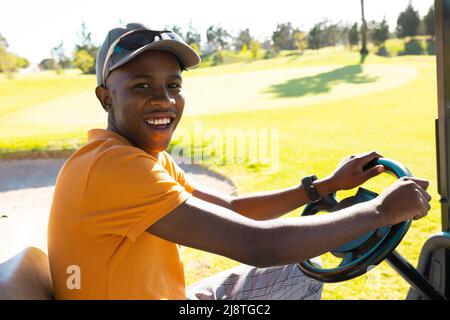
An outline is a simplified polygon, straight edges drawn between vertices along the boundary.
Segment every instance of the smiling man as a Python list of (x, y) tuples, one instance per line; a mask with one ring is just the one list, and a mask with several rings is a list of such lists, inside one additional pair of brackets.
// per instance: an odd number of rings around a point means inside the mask
[[(430, 208), (427, 181), (415, 178), (398, 180), (376, 199), (323, 216), (283, 219), (278, 218), (291, 211), (335, 191), (354, 188), (382, 172), (384, 168), (380, 165), (364, 172), (363, 166), (382, 155), (375, 152), (346, 157), (332, 174), (319, 180), (312, 176), (303, 178), (301, 184), (287, 189), (233, 197), (208, 189), (189, 180), (166, 151), (182, 116), (185, 103), (182, 87), (182, 71), (200, 64), (200, 57), (174, 33), (166, 31), (152, 31), (138, 23), (110, 30), (100, 49), (96, 65), (97, 77), (96, 95), (108, 116), (107, 129), (93, 129), (88, 132), (88, 141), (68, 159), (57, 177), (49, 224), (48, 250), (56, 299), (320, 299), (322, 284), (306, 277), (297, 266), (297, 262), (320, 255), (374, 229), (425, 216)], [(243, 264), (186, 288), (179, 245), (189, 246), (237, 260)]]

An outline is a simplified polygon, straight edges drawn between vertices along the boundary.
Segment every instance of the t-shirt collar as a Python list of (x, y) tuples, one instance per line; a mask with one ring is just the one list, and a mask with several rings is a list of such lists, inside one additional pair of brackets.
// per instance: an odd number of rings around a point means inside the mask
[(124, 143), (128, 145), (132, 145), (126, 138), (119, 134), (111, 130), (103, 129), (92, 129), (88, 131), (88, 142), (89, 142), (100, 139), (105, 139), (112, 138), (117, 139)]

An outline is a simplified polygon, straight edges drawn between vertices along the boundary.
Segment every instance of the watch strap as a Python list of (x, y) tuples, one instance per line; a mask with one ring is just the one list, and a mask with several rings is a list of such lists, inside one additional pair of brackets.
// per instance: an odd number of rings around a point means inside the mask
[(301, 182), (309, 199), (311, 203), (315, 203), (321, 200), (321, 197), (315, 186), (314, 187), (313, 182), (317, 180), (317, 176), (313, 175), (305, 177), (304, 177)]

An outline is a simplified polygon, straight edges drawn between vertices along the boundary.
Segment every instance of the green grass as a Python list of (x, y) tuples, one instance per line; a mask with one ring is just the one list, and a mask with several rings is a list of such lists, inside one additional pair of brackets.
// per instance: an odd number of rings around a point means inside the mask
[[(342, 51), (332, 52), (324, 49), (324, 53), (308, 52), (303, 56), (287, 57), (199, 69), (186, 72), (185, 90), (189, 96), (184, 115), (241, 111), (242, 109), (255, 110), (286, 108), (294, 105), (301, 106), (319, 102), (335, 100), (362, 94), (394, 85), (405, 78), (404, 69), (416, 70), (406, 65), (398, 67), (385, 58), (370, 56), (370, 63), (363, 68), (355, 64), (359, 60), (358, 55)], [(59, 76), (46, 73), (42, 75), (23, 77), (13, 80), (1, 80), (0, 105), (0, 149), (2, 154), (31, 149), (42, 150), (53, 148), (63, 140), (71, 142), (64, 142), (67, 148), (80, 146), (86, 140), (86, 130), (92, 127), (105, 127), (105, 114), (94, 94), (95, 76), (84, 76), (71, 73)]]
[[(270, 164), (248, 162), (219, 164), (209, 159), (207, 165), (231, 178), (237, 186), (239, 194), (288, 187), (298, 184), (301, 177), (313, 173), (322, 177), (329, 174), (344, 156), (374, 149), (386, 156), (404, 163), (414, 175), (431, 179), (432, 211), (426, 219), (415, 222), (398, 249), (412, 264), (416, 264), (421, 246), (430, 235), (438, 231), (440, 227), (439, 201), (436, 190), (434, 120), (437, 115), (435, 62), (433, 57), (412, 57), (384, 58), (371, 55), (363, 68), (356, 64), (359, 59), (358, 53), (328, 50), (321, 52), (309, 52), (303, 56), (292, 56), (192, 70), (186, 73), (185, 88), (188, 95), (188, 102), (180, 128), (189, 134), (195, 125), (201, 124), (204, 133), (213, 128), (219, 135), (231, 128), (238, 128), (244, 131), (277, 129), (279, 134), (279, 171), (269, 172)], [(87, 129), (98, 126), (105, 127), (103, 111), (93, 95), (94, 77), (69, 75), (32, 79), (0, 80), (0, 148), (3, 152), (36, 149), (76, 147), (85, 141)], [(351, 281), (325, 286), (324, 299), (403, 299), (409, 286), (383, 262), (368, 274)], [(188, 284), (236, 264), (235, 261), (184, 247), (183, 253)], [(366, 186), (380, 193), (392, 180), (383, 176), (375, 179)], [(334, 260), (326, 255), (323, 260), (328, 266)], [(202, 141), (200, 148), (208, 148), (208, 141)], [(341, 199), (352, 192), (337, 194)], [(36, 89), (36, 95), (23, 95)], [(300, 214), (300, 209), (288, 215), (293, 216)], [(11, 90), (3, 89), (5, 82)], [(53, 92), (57, 97), (51, 100)]]
[[(205, 130), (211, 127), (221, 130), (228, 128), (277, 128), (280, 132), (280, 172), (264, 174), (264, 170), (254, 170), (247, 165), (211, 166), (233, 179), (242, 193), (276, 189), (296, 185), (300, 177), (314, 172), (322, 177), (330, 173), (344, 156), (354, 153), (377, 150), (387, 157), (401, 161), (417, 176), (431, 179), (431, 192), (434, 198), (432, 204), (433, 208), (428, 218), (414, 223), (411, 229), (397, 250), (412, 263), (416, 264), (421, 246), (428, 237), (439, 230), (440, 211), (436, 188), (434, 128), (437, 106), (434, 61), (426, 57), (412, 59), (407, 57), (394, 61), (398, 64), (414, 65), (421, 74), (414, 81), (399, 87), (359, 97), (305, 106), (301, 108), (295, 107), (278, 110), (267, 110), (259, 112), (242, 112), (238, 114), (223, 114), (196, 118), (196, 122), (201, 120)], [(325, 286), (324, 299), (403, 299), (409, 286), (384, 263), (366, 275), (351, 281)], [(221, 269), (223, 265), (228, 266), (232, 263), (228, 260), (215, 258), (203, 266), (205, 272), (212, 274)], [(380, 177), (367, 184), (369, 189), (380, 192), (393, 180)], [(199, 272), (198, 267), (188, 271), (188, 282), (195, 281)], [(290, 215), (299, 215), (299, 209)], [(352, 192), (347, 192), (340, 196), (344, 197)], [(324, 261), (328, 264), (332, 261), (328, 258)]]

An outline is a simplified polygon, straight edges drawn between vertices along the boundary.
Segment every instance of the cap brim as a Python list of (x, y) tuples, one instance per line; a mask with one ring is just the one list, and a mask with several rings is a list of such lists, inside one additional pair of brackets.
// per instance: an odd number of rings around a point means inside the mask
[(151, 43), (136, 50), (123, 58), (111, 67), (109, 68), (109, 72), (122, 65), (134, 58), (143, 52), (151, 50), (158, 50), (167, 51), (175, 55), (180, 61), (183, 67), (187, 69), (192, 68), (200, 64), (201, 60), (200, 56), (188, 45), (183, 43), (172, 40), (159, 40), (159, 41)]

